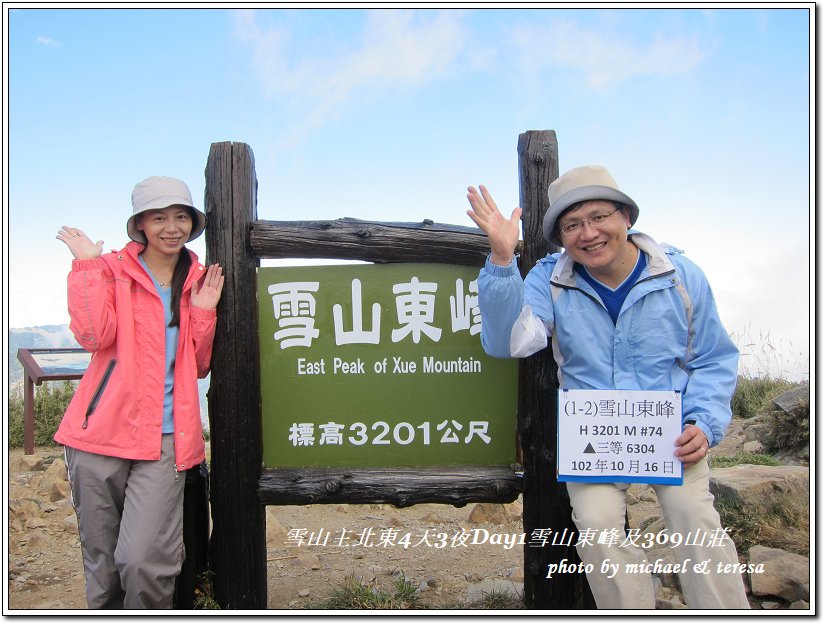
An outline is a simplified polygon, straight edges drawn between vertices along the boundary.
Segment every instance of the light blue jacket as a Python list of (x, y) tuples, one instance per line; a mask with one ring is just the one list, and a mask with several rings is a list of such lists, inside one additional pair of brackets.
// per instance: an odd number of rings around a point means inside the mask
[(630, 229), (630, 238), (647, 257), (647, 267), (630, 291), (614, 324), (595, 290), (573, 270), (574, 262), (566, 253), (547, 255), (522, 280), (515, 260), (506, 268), (487, 262), (480, 273), (478, 283), (482, 328), (481, 337), (485, 352), (495, 357), (525, 357), (545, 347), (551, 337), (561, 387), (570, 389), (679, 390), (682, 394), (683, 421), (693, 421), (706, 435), (711, 447), (721, 441), (732, 417), (730, 403), (737, 379), (738, 351), (720, 321), (711, 289), (702, 271), (675, 248), (662, 246), (642, 233)]

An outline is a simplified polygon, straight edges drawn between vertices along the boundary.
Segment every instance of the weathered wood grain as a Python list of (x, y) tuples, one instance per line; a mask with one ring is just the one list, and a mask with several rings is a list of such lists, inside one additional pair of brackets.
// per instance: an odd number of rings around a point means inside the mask
[(265, 470), (260, 478), (259, 493), (261, 503), (277, 505), (292, 505), (346, 503), (368, 503), (391, 504), (401, 508), (422, 503), (443, 503), (460, 507), (471, 502), (490, 502), (505, 503), (514, 501), (521, 491), (521, 480), (510, 467), (461, 466), (456, 467), (398, 468), (313, 468)]
[(262, 447), (257, 317), (257, 306), (255, 290), (257, 260), (246, 244), (249, 225), (256, 217), (256, 182), (252, 152), (246, 144), (229, 142), (212, 144), (206, 170), (205, 204), (208, 222), (207, 263), (218, 262), (224, 268), (225, 281), (223, 293), (217, 309), (217, 325), (212, 359), (210, 388), (208, 394), (212, 457), (210, 491), (213, 528), (209, 555), (216, 600), (224, 609), (266, 609), (266, 573), (265, 510), (257, 500), (257, 482), (262, 461)]
[(252, 224), (249, 238), (252, 249), (260, 258), (312, 258), (361, 260), (379, 263), (402, 262), (426, 262), (482, 266), (489, 251), (487, 237), (479, 228), (439, 224), (427, 220), (420, 223), (380, 223), (344, 218), (330, 221), (257, 221)]

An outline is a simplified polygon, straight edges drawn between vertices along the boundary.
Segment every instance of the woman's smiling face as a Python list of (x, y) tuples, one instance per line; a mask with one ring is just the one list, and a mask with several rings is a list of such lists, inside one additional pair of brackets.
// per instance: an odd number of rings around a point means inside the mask
[(167, 208), (156, 210), (149, 210), (141, 214), (136, 225), (138, 230), (142, 231), (146, 237), (149, 246), (162, 253), (171, 254), (179, 253), (182, 248), (189, 238), (193, 225), (191, 213), (189, 209), (183, 206), (171, 206)]

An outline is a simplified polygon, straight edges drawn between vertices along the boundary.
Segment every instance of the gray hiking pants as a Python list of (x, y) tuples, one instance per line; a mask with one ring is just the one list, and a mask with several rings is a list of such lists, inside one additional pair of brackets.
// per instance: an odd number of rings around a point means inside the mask
[(175, 582), (183, 560), (182, 522), (185, 475), (176, 475), (174, 468), (174, 435), (163, 435), (161, 459), (154, 461), (129, 460), (86, 452), (66, 447), (66, 459), (74, 506), (77, 514), (86, 581), (87, 606), (92, 609), (167, 609), (172, 607)]

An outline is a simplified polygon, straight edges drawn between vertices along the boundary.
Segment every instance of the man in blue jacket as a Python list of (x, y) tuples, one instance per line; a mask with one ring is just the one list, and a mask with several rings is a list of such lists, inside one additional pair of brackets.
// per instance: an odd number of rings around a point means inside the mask
[[(683, 486), (653, 485), (670, 535), (686, 538), (675, 550), (676, 563), (690, 561), (679, 578), (688, 607), (749, 609), (734, 543), (722, 530), (709, 488), (708, 449), (721, 441), (731, 418), (730, 403), (737, 377), (738, 353), (720, 321), (710, 287), (701, 270), (676, 249), (659, 245), (648, 236), (632, 229), (640, 210), (603, 166), (583, 166), (568, 171), (548, 187), (550, 205), (543, 222), (543, 235), (565, 252), (545, 256), (522, 281), (514, 252), (519, 236), (520, 207), (506, 219), (484, 186), (468, 188), (469, 216), (488, 236), (491, 252), (478, 280), (483, 349), (495, 357), (525, 357), (546, 347), (551, 339), (561, 387), (572, 389), (677, 390), (682, 394), (683, 432), (674, 442), (674, 456), (685, 465)], [(587, 577), (599, 609), (655, 608), (655, 593), (651, 576), (632, 571), (644, 568), (645, 553), (629, 540), (627, 545), (585, 543), (577, 547), (581, 560), (593, 570)], [(572, 515), (579, 532), (605, 531), (623, 535), (628, 483), (568, 483)], [(601, 571), (605, 558), (619, 565), (617, 574)]]

